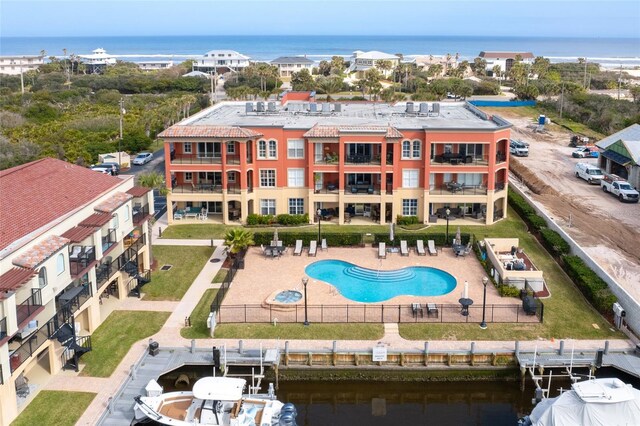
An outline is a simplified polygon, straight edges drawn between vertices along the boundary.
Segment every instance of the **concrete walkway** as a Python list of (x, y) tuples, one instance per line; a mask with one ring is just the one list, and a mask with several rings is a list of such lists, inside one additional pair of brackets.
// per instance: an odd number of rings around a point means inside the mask
[[(184, 327), (185, 317), (190, 316), (205, 290), (220, 286), (211, 282), (221, 267), (226, 256), (226, 251), (221, 240), (214, 240), (215, 250), (211, 257), (221, 259), (218, 263), (207, 262), (180, 302), (146, 301), (132, 298), (122, 301), (118, 309), (161, 311), (171, 311), (172, 313), (160, 331), (151, 337), (163, 347), (190, 347), (191, 341), (180, 336), (180, 329)], [(135, 343), (109, 378), (83, 377), (71, 372), (63, 372), (53, 377), (45, 388), (49, 390), (88, 391), (98, 393), (76, 425), (95, 425), (107, 406), (110, 397), (116, 394), (121, 385), (130, 373), (131, 368), (147, 349), (148, 338)], [(404, 340), (400, 335), (397, 324), (384, 324), (385, 333), (382, 339), (374, 341), (353, 340), (336, 342), (338, 350), (366, 350), (380, 343), (386, 344), (391, 351), (425, 351), (425, 342)], [(291, 350), (317, 351), (330, 351), (333, 347), (333, 341), (321, 340), (293, 340), (288, 343)], [(160, 218), (153, 227), (153, 244), (162, 245), (210, 245), (212, 240), (165, 240), (157, 238), (159, 227), (166, 228), (166, 219)], [(514, 351), (515, 341), (477, 341), (475, 345), (475, 351), (479, 352)], [(429, 351), (468, 351), (472, 344), (468, 341), (433, 341), (429, 344)], [(524, 351), (549, 351), (558, 349), (559, 342), (551, 340), (520, 342), (520, 349)], [(264, 340), (245, 340), (244, 348), (284, 348), (284, 340), (266, 339)], [(199, 339), (196, 343), (197, 347), (225, 346), (234, 348), (238, 346), (238, 339)], [(565, 348), (590, 349), (604, 347), (604, 341), (590, 340), (572, 341), (565, 341)], [(609, 346), (611, 350), (630, 350), (635, 346), (630, 340), (611, 340)]]

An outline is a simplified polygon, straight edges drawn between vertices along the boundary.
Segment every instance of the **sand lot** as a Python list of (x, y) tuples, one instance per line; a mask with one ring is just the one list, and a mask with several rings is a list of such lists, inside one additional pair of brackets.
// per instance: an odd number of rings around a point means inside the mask
[(590, 185), (585, 181), (574, 176), (573, 168), (577, 162), (587, 162), (596, 164), (597, 159), (577, 159), (570, 157), (574, 148), (569, 147), (570, 133), (558, 126), (547, 126), (546, 133), (535, 133), (533, 119), (524, 118), (499, 109), (491, 109), (491, 112), (502, 116), (515, 125), (512, 131), (513, 137), (525, 140), (530, 143), (529, 156), (524, 158), (511, 157), (511, 168), (531, 190), (534, 199), (543, 206), (570, 235), (610, 274), (635, 297), (640, 301), (640, 205), (622, 203), (609, 194), (603, 193), (599, 185)]

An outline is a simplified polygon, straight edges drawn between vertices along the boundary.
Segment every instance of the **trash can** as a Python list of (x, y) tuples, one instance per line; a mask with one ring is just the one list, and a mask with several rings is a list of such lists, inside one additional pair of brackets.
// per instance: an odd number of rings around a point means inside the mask
[(158, 355), (159, 351), (159, 343), (154, 341), (149, 344), (149, 350), (148, 348), (149, 354), (149, 355), (154, 356)]

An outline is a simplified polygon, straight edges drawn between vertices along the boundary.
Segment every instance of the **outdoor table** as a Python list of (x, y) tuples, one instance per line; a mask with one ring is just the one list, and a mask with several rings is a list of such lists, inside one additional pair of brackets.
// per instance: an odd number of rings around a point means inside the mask
[(469, 306), (473, 305), (473, 300), (469, 298), (462, 298), (458, 300), (462, 307), (461, 315), (466, 316), (470, 315), (469, 314)]

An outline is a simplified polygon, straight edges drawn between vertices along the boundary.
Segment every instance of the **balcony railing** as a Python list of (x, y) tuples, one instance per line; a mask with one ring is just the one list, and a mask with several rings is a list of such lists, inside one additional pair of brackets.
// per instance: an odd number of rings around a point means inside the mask
[(148, 205), (147, 205), (140, 207), (141, 206), (134, 207), (133, 212), (133, 221), (134, 225), (138, 225), (150, 214)]
[(146, 234), (142, 234), (137, 240), (132, 241), (130, 246), (119, 256), (116, 259), (112, 260), (110, 256), (106, 256), (96, 269), (96, 279), (97, 287), (99, 290), (110, 281), (111, 277), (118, 271), (123, 269), (126, 264), (131, 261), (135, 262), (136, 260), (138, 251), (146, 244)]
[(236, 154), (227, 154), (226, 157), (226, 164), (239, 164), (241, 163), (241, 159), (240, 155)]
[(67, 322), (69, 319), (92, 295), (91, 285), (88, 283), (85, 285), (80, 285), (76, 287), (73, 287), (60, 294), (57, 299), (57, 311), (62, 313), (62, 318), (63, 322)]
[(171, 164), (221, 164), (222, 162), (221, 157), (200, 157), (194, 154), (190, 155), (180, 154), (176, 154), (174, 158), (171, 160)]
[(70, 265), (70, 274), (73, 276), (77, 276), (84, 270), (93, 262), (96, 260), (95, 249), (93, 246), (75, 246), (80, 248), (80, 252), (72, 252), (69, 257)]
[(109, 229), (106, 235), (103, 235), (101, 239), (102, 249), (103, 252), (107, 251), (107, 250), (115, 244), (116, 244), (116, 230), (114, 229)]
[(57, 329), (55, 322), (55, 317), (54, 317), (42, 326), (34, 333), (24, 340), (22, 343), (17, 349), (10, 353), (10, 369), (12, 373), (17, 369), (25, 362), (43, 345), (48, 341)]
[(345, 158), (345, 164), (354, 165), (352, 164), (361, 165), (380, 165), (381, 163), (379, 155), (347, 155)]
[(227, 193), (230, 194), (240, 194), (241, 192), (241, 190), (240, 185), (236, 184), (228, 184), (227, 187)]
[(486, 186), (480, 185), (469, 185), (461, 184), (449, 183), (432, 189), (428, 192), (432, 195), (487, 195), (487, 190)]
[(497, 182), (495, 185), (495, 191), (500, 191), (505, 189), (505, 182)]
[(345, 195), (378, 195), (381, 193), (381, 189), (380, 185), (376, 184), (357, 184), (353, 185), (347, 185), (347, 189), (345, 191)]
[(501, 153), (497, 153), (496, 156), (496, 162), (498, 163), (505, 162), (506, 160), (506, 154)]
[[(7, 335), (7, 330), (6, 317), (0, 320), (0, 340), (6, 337)], [(0, 376), (1, 378), (1, 374)]]
[(172, 188), (172, 193), (222, 193), (222, 184), (202, 183), (199, 184), (193, 184), (177, 185)]
[(16, 306), (17, 320), (18, 325), (20, 325), (29, 319), (38, 309), (42, 307), (41, 289), (32, 289), (32, 294), (25, 301), (21, 303)]
[(484, 166), (488, 165), (488, 156), (486, 155), (479, 156), (471, 155), (464, 155), (457, 153), (453, 153), (449, 154), (437, 155), (434, 158), (430, 159), (430, 165), (452, 165), (475, 166)]

